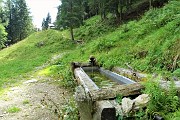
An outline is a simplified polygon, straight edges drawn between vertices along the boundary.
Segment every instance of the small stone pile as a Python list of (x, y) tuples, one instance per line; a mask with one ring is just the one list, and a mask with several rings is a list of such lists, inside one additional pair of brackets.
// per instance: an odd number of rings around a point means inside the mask
[(130, 98), (126, 98), (126, 97), (122, 99), (122, 104), (121, 108), (122, 110), (123, 116), (127, 116), (131, 111), (136, 111), (141, 109), (147, 106), (147, 105), (150, 100), (150, 98), (148, 94), (143, 94), (141, 95), (140, 95), (136, 98), (132, 100)]

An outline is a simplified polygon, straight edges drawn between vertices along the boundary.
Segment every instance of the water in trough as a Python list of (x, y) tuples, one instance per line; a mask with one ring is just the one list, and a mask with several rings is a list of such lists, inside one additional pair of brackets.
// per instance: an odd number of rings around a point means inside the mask
[(93, 71), (89, 71), (85, 73), (87, 73), (87, 74), (99, 88), (107, 88), (112, 87), (119, 84), (120, 83), (115, 82), (103, 75), (99, 72), (97, 71), (95, 71), (91, 72)]

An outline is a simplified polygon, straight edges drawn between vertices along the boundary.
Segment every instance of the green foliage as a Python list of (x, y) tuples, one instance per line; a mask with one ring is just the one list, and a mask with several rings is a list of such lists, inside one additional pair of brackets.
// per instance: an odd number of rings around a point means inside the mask
[(82, 19), (83, 21), (82, 15), (83, 17), (82, 5), (82, 1), (80, 0), (62, 0), (61, 3), (61, 4), (58, 9), (57, 19), (56, 21), (56, 25), (57, 27), (55, 28), (60, 29), (69, 28), (70, 30), (71, 36), (71, 38), (74, 42), (74, 37), (73, 28), (78, 27), (82, 24)]
[(50, 13), (48, 13), (46, 19), (44, 18), (42, 22), (42, 30), (47, 30), (49, 26), (49, 25), (51, 22), (51, 18)]
[(8, 23), (7, 29), (8, 35), (8, 39), (11, 40), (11, 43), (15, 43), (26, 38), (27, 36), (31, 34), (33, 30), (32, 19), (29, 14), (30, 14), (26, 4), (26, 1), (22, 0), (8, 0), (6, 5), (7, 9), (8, 19), (9, 22)]
[(100, 16), (96, 16), (92, 17), (92, 18), (85, 21), (83, 25), (76, 29), (75, 30), (75, 38), (79, 40), (88, 41), (96, 39), (106, 33), (113, 32), (111, 31), (115, 30), (115, 26), (110, 25), (111, 20), (108, 20), (103, 22), (100, 20)]
[(178, 77), (180, 77), (180, 68), (176, 70), (173, 72), (173, 76), (174, 75)]
[(5, 29), (3, 25), (1, 23), (0, 26), (0, 49), (4, 47), (5, 47), (5, 43), (7, 40), (6, 35), (7, 37), (7, 32), (6, 34)]
[(116, 102), (120, 104), (121, 104), (123, 96), (119, 94), (119, 95), (116, 96)]
[(176, 112), (172, 113), (168, 113), (165, 117), (165, 119), (170, 120), (179, 120), (180, 118), (180, 110), (179, 108)]
[[(179, 40), (180, 36), (179, 23), (179, 2), (176, 0), (171, 0), (164, 8), (154, 9), (146, 13), (142, 19), (137, 21), (131, 21), (117, 28), (113, 27), (106, 23), (100, 22), (100, 16), (96, 16), (86, 21), (84, 25), (79, 28), (75, 29), (77, 39), (80, 39), (89, 41), (81, 44), (73, 44), (69, 39), (67, 31), (60, 32), (53, 30), (44, 31), (33, 34), (26, 39), (6, 49), (0, 51), (0, 85), (1, 89), (11, 83), (15, 83), (28, 73), (35, 70), (35, 68), (41, 65), (51, 59), (52, 56), (63, 53), (63, 57), (56, 61), (56, 63), (51, 63), (52, 66), (48, 66), (44, 73), (51, 76), (58, 78), (65, 87), (69, 87), (71, 88), (75, 86), (70, 68), (70, 64), (72, 61), (87, 62), (90, 55), (94, 55), (100, 64), (101, 64), (106, 68), (111, 68), (114, 66), (126, 67), (124, 63), (129, 63), (134, 69), (145, 72), (151, 73), (153, 72), (171, 74), (173, 61), (174, 57), (178, 54), (180, 42)], [(160, 88), (158, 84), (147, 83), (146, 93), (151, 94), (152, 100), (148, 107), (148, 113), (160, 112), (161, 113), (173, 112), (177, 110), (177, 97), (172, 87), (169, 92), (166, 92)], [(137, 113), (137, 117), (142, 118), (144, 113), (141, 111)], [(178, 64), (173, 74), (177, 76), (178, 72), (179, 65)], [(64, 111), (74, 111), (74, 109), (70, 109), (66, 107), (70, 110), (65, 109)]]
[(67, 69), (65, 71), (61, 71), (62, 79), (61, 83), (64, 87), (69, 88), (75, 88), (76, 84), (73, 77), (73, 72), (72, 74), (71, 70)]
[(11, 106), (13, 107), (9, 107), (7, 110), (8, 113), (16, 113), (20, 111), (21, 109), (15, 106)]
[[(80, 39), (86, 42), (78, 46), (73, 51), (69, 51), (66, 55), (65, 54), (54, 69), (51, 69), (51, 73), (55, 76), (62, 76), (56, 73), (62, 69), (61, 75), (71, 74), (63, 71), (69, 71), (64, 67), (59, 67), (60, 65), (65, 66), (70, 66), (70, 63), (73, 61), (83, 62), (88, 61), (89, 56), (93, 54), (97, 59), (99, 63), (104, 67), (110, 69), (115, 66), (126, 67), (124, 63), (129, 63), (134, 69), (150, 73), (154, 72), (159, 73), (164, 73), (169, 76), (173, 75), (171, 72), (172, 68), (173, 60), (179, 50), (179, 38), (180, 33), (178, 25), (179, 23), (179, 8), (176, 0), (174, 0), (162, 8), (157, 9), (153, 9), (148, 12), (143, 16), (141, 20), (137, 21), (131, 21), (123, 25), (118, 28), (113, 27), (105, 22), (100, 22), (100, 16), (96, 16), (89, 19), (85, 22), (83, 26), (75, 29), (75, 35), (76, 39)], [(166, 14), (172, 17), (170, 18), (166, 17)], [(157, 20), (159, 22), (152, 23)], [(161, 22), (164, 25), (160, 26)], [(65, 78), (72, 79), (66, 76)], [(178, 69), (179, 65), (175, 68)]]
[(156, 113), (166, 116), (165, 115), (170, 112), (174, 112), (177, 111), (177, 110), (179, 106), (179, 99), (177, 95), (177, 92), (172, 81), (171, 85), (170, 83), (169, 91), (166, 91), (159, 86), (159, 83), (154, 81), (155, 82), (149, 81), (145, 83), (145, 89), (144, 93), (149, 94), (150, 98), (150, 102), (148, 104), (147, 109), (147, 113), (150, 113), (152, 115)]
[(139, 110), (135, 112), (135, 115), (134, 115), (137, 120), (143, 120), (148, 119), (148, 118), (144, 110), (142, 109)]
[[(172, 1), (163, 8), (153, 9), (146, 13), (142, 19), (138, 21), (131, 21), (123, 25), (116, 29), (108, 24), (100, 22), (100, 16), (96, 16), (91, 18), (86, 21), (84, 25), (80, 27), (75, 29), (75, 33), (76, 39), (81, 39), (86, 42), (77, 46), (75, 50), (69, 52), (65, 55), (62, 58), (54, 69), (51, 69), (51, 73), (55, 76), (66, 76), (65, 78), (72, 79), (67, 77), (70, 73), (64, 71), (69, 71), (65, 66), (69, 67), (71, 62), (74, 61), (83, 62), (88, 61), (89, 56), (93, 54), (97, 58), (98, 62), (106, 68), (110, 69), (115, 66), (126, 67), (124, 63), (129, 63), (134, 69), (150, 73), (154, 72), (159, 73), (164, 73), (167, 77), (172, 75), (171, 71), (172, 69), (173, 60), (179, 50), (179, 38), (180, 33), (178, 25), (179, 21), (178, 13), (179, 15), (177, 0)], [(159, 19), (159, 22), (155, 23), (160, 25), (154, 25), (153, 20), (158, 21), (159, 18), (164, 18), (163, 21)], [(72, 83), (72, 81), (65, 80), (63, 84)], [(164, 17), (160, 17), (163, 12), (162, 16), (166, 16), (167, 13), (172, 18)], [(62, 69), (61, 75), (57, 74), (59, 69), (60, 72)], [(163, 22), (163, 26), (160, 27), (161, 22)], [(179, 73), (174, 72), (174, 75), (177, 75)], [(175, 70), (178, 69), (178, 65)], [(110, 31), (115, 30), (112, 32)], [(64, 67), (58, 67), (62, 66)]]
[(67, 51), (67, 50), (71, 50), (75, 48), (75, 45), (68, 39), (63, 36), (67, 33), (65, 32), (60, 32), (53, 30), (48, 30), (46, 31), (39, 32), (33, 34), (26, 39), (6, 49), (1, 50), (0, 53), (0, 88), (1, 90), (3, 86), (6, 87), (10, 84), (19, 82), (23, 77), (27, 76), (29, 72), (39, 69), (35, 67), (38, 67), (46, 63), (50, 63), (50, 61), (49, 61), (54, 55), (58, 55)]
[(65, 105), (64, 105), (62, 110), (60, 111), (62, 112), (61, 115), (63, 115), (63, 120), (79, 120), (79, 113), (77, 107), (77, 106), (74, 99), (72, 97), (69, 101), (68, 99), (68, 103)]
[(24, 106), (25, 105), (30, 103), (29, 100), (27, 100), (27, 99), (23, 101)]

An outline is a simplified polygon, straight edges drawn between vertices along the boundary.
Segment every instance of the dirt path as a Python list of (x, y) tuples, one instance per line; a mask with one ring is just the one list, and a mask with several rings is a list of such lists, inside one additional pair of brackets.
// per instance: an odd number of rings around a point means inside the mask
[[(58, 109), (61, 109), (66, 102), (66, 98), (67, 100), (72, 94), (56, 84), (54, 84), (52, 79), (46, 78), (42, 78), (40, 79), (34, 78), (30, 80), (27, 80), (20, 85), (10, 88), (10, 90), (0, 97), (0, 120), (58, 120), (58, 116), (57, 107), (58, 105)], [(15, 108), (19, 109), (13, 113), (12, 110), (17, 109)]]

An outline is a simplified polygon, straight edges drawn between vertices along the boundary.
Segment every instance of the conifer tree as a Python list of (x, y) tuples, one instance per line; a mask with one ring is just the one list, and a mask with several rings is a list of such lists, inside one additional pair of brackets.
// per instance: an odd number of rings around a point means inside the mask
[(51, 18), (50, 13), (48, 13), (46, 18), (43, 18), (42, 25), (42, 30), (47, 30), (49, 27), (50, 22), (51, 24)]
[(0, 23), (0, 48), (1, 50), (4, 46), (5, 48), (5, 44), (7, 40), (6, 38), (7, 34), (3, 25)]
[(74, 42), (74, 37), (73, 28), (77, 27), (82, 24), (83, 20), (83, 11), (82, 7), (83, 5), (81, 0), (61, 0), (62, 4), (59, 6), (58, 11), (59, 9), (56, 22), (57, 28), (69, 28), (70, 30), (71, 36), (71, 38)]
[(4, 28), (5, 25), (4, 22), (5, 24), (5, 19), (4, 12), (2, 8), (2, 4), (1, 6), (2, 1), (0, 0), (0, 48), (1, 50), (4, 46), (5, 48), (5, 42), (8, 40), (6, 38), (7, 34), (5, 30), (5, 26)]
[(15, 43), (25, 38), (32, 32), (33, 28), (32, 19), (29, 14), (29, 11), (26, 4), (25, 0), (7, 0), (9, 1), (7, 5), (9, 9), (9, 22), (7, 27), (8, 37), (8, 38), (11, 42), (12, 43), (10, 44)]

